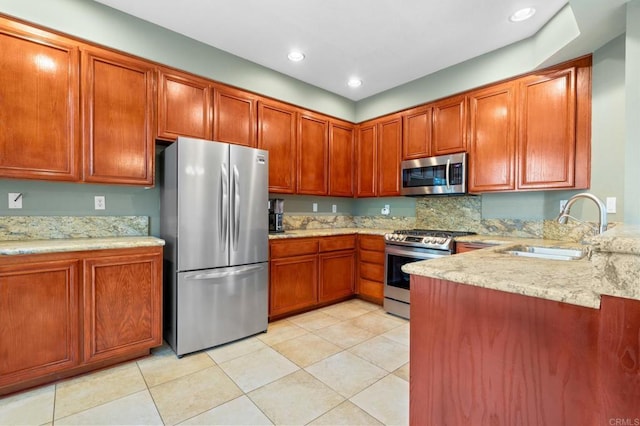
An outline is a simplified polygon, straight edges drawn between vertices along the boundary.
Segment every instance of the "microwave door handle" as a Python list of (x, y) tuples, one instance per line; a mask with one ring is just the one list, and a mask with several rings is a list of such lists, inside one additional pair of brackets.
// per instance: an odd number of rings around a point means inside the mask
[(448, 190), (450, 187), (450, 164), (451, 160), (449, 159), (447, 159), (446, 172), (446, 186)]

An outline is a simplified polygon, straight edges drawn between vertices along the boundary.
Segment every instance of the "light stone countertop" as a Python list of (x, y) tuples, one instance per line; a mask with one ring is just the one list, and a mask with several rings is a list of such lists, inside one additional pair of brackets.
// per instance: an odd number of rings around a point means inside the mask
[(281, 239), (296, 238), (317, 237), (343, 235), (354, 234), (379, 235), (382, 236), (386, 233), (393, 231), (389, 229), (356, 228), (321, 228), (319, 229), (292, 230), (288, 230), (283, 233), (277, 233), (269, 234), (269, 239)]
[(130, 237), (79, 238), (38, 240), (10, 241), (0, 241), (0, 256), (34, 254), (93, 250), (112, 249), (141, 247), (154, 246), (164, 246), (165, 242), (159, 238), (147, 236), (132, 236)]

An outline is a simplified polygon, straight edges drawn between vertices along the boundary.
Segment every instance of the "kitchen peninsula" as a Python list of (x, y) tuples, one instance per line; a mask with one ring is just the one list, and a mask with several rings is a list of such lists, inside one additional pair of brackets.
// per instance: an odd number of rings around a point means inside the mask
[[(554, 260), (519, 257), (508, 254), (509, 244), (440, 259), (406, 265), (403, 270), (411, 275), (411, 377), (410, 418), (412, 424), (632, 424), (640, 420), (640, 289), (637, 284), (640, 267), (640, 227), (622, 225), (589, 240), (589, 255), (579, 260)], [(530, 240), (531, 244), (556, 245), (550, 240)], [(616, 421), (628, 421), (632, 423), (611, 423)]]

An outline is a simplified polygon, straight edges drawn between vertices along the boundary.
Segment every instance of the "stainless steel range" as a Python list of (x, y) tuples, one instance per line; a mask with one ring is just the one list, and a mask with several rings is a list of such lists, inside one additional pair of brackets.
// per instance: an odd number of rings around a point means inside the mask
[(470, 232), (414, 229), (412, 230), (397, 230), (384, 236), (386, 244), (385, 253), (384, 309), (389, 313), (409, 319), (410, 291), (410, 281), (409, 276), (400, 269), (405, 264), (418, 261), (438, 258), (452, 255), (455, 251), (455, 237), (474, 234)]

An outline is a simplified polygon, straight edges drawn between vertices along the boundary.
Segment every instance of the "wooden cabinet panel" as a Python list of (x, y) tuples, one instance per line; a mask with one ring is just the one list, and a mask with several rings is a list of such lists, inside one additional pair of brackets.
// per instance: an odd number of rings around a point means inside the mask
[(328, 155), (328, 120), (319, 116), (305, 112), (298, 113), (298, 125), (299, 129), (298, 136), (297, 169), (297, 188), (296, 193), (300, 194), (317, 195), (327, 195), (328, 179), (327, 173)]
[(385, 244), (383, 236), (371, 235), (358, 235), (358, 270), (357, 289), (356, 293), (362, 298), (378, 304), (382, 305), (384, 294), (384, 282)]
[(79, 125), (79, 52), (76, 45), (39, 30), (36, 35), (25, 26), (0, 18), (0, 122), (2, 126), (0, 133), (0, 177), (73, 181), (79, 180), (81, 155)]
[(480, 192), (514, 190), (516, 186), (515, 171), (516, 127), (516, 86), (513, 82), (497, 86), (493, 86), (487, 89), (473, 92), (468, 95), (469, 101), (470, 126), (468, 188), (470, 192)]
[(354, 197), (354, 128), (351, 124), (330, 122), (329, 127), (329, 172), (328, 170), (329, 186), (328, 195), (335, 196)]
[(391, 118), (385, 120), (379, 123), (378, 156), (378, 196), (396, 196), (400, 195), (400, 167), (402, 148), (402, 116), (396, 115)]
[(432, 110), (431, 106), (422, 106), (407, 111), (403, 113), (403, 130), (402, 159), (405, 160), (420, 158), (431, 156)]
[(161, 268), (162, 258), (160, 254), (146, 255), (110, 256), (84, 260), (84, 358), (86, 362), (93, 362), (120, 355), (136, 349), (162, 345), (161, 303), (162, 299), (161, 290)]
[(314, 306), (318, 301), (318, 255), (306, 255), (271, 260), (270, 265), (270, 289), (269, 316), (275, 316)]
[[(597, 368), (597, 329), (599, 310), (429, 278), (411, 276), (411, 310), (410, 351), (411, 365), (410, 424), (484, 424), (491, 418), (497, 424), (598, 424), (598, 396), (602, 391), (600, 382), (593, 373)], [(634, 417), (626, 412), (612, 411), (609, 417)], [(630, 388), (615, 388), (618, 393), (625, 392)], [(637, 346), (637, 327), (634, 338)]]
[(78, 364), (79, 358), (78, 330), (79, 326), (78, 301), (79, 294), (78, 283), (78, 260), (72, 260), (33, 262), (26, 261), (22, 264), (10, 266), (0, 266), (0, 386), (30, 379), (70, 368)]
[(297, 114), (295, 110), (283, 104), (269, 103), (260, 100), (258, 104), (258, 148), (269, 151), (269, 192), (278, 193), (295, 193), (296, 185), (296, 118)]
[(480, 243), (462, 242), (456, 242), (455, 246), (456, 250), (456, 254), (485, 248), (490, 247), (495, 245), (493, 244)]
[(357, 173), (356, 197), (375, 197), (377, 194), (377, 169), (378, 165), (377, 140), (377, 127), (375, 123), (368, 123), (358, 126), (358, 131), (356, 155)]
[(270, 255), (273, 259), (278, 258), (309, 254), (317, 254), (319, 244), (318, 239), (312, 238), (313, 239), (305, 238), (294, 238), (292, 239), (286, 239), (270, 241)]
[(185, 136), (204, 139), (211, 139), (211, 104), (209, 82), (191, 75), (162, 68), (159, 73), (158, 92), (157, 137), (163, 139), (174, 140), (179, 136)]
[(84, 181), (91, 182), (154, 185), (154, 156), (155, 144), (153, 136), (154, 110), (154, 70), (152, 64), (123, 55), (116, 54), (108, 51), (90, 49), (82, 52), (83, 72), (84, 161)]
[(440, 155), (466, 151), (466, 107), (465, 96), (461, 95), (444, 99), (433, 104), (433, 122), (432, 145), (432, 151), (433, 155)]
[(332, 301), (347, 297), (353, 294), (354, 290), (355, 276), (355, 250), (351, 250), (339, 251), (321, 254), (319, 257), (319, 302), (325, 302)]
[(256, 137), (257, 122), (256, 109), (256, 98), (245, 92), (218, 85), (215, 89), (214, 120), (214, 140), (224, 142), (253, 147), (257, 146)]
[(519, 178), (518, 187), (524, 189), (560, 188), (574, 186), (574, 170), (576, 150), (575, 135), (576, 125), (575, 68), (568, 69), (548, 74), (534, 75), (520, 80), (521, 95), (519, 129)]
[(345, 235), (343, 236), (337, 236), (323, 237), (319, 239), (319, 251), (322, 252), (351, 249), (355, 249), (356, 245), (356, 239), (355, 235)]

